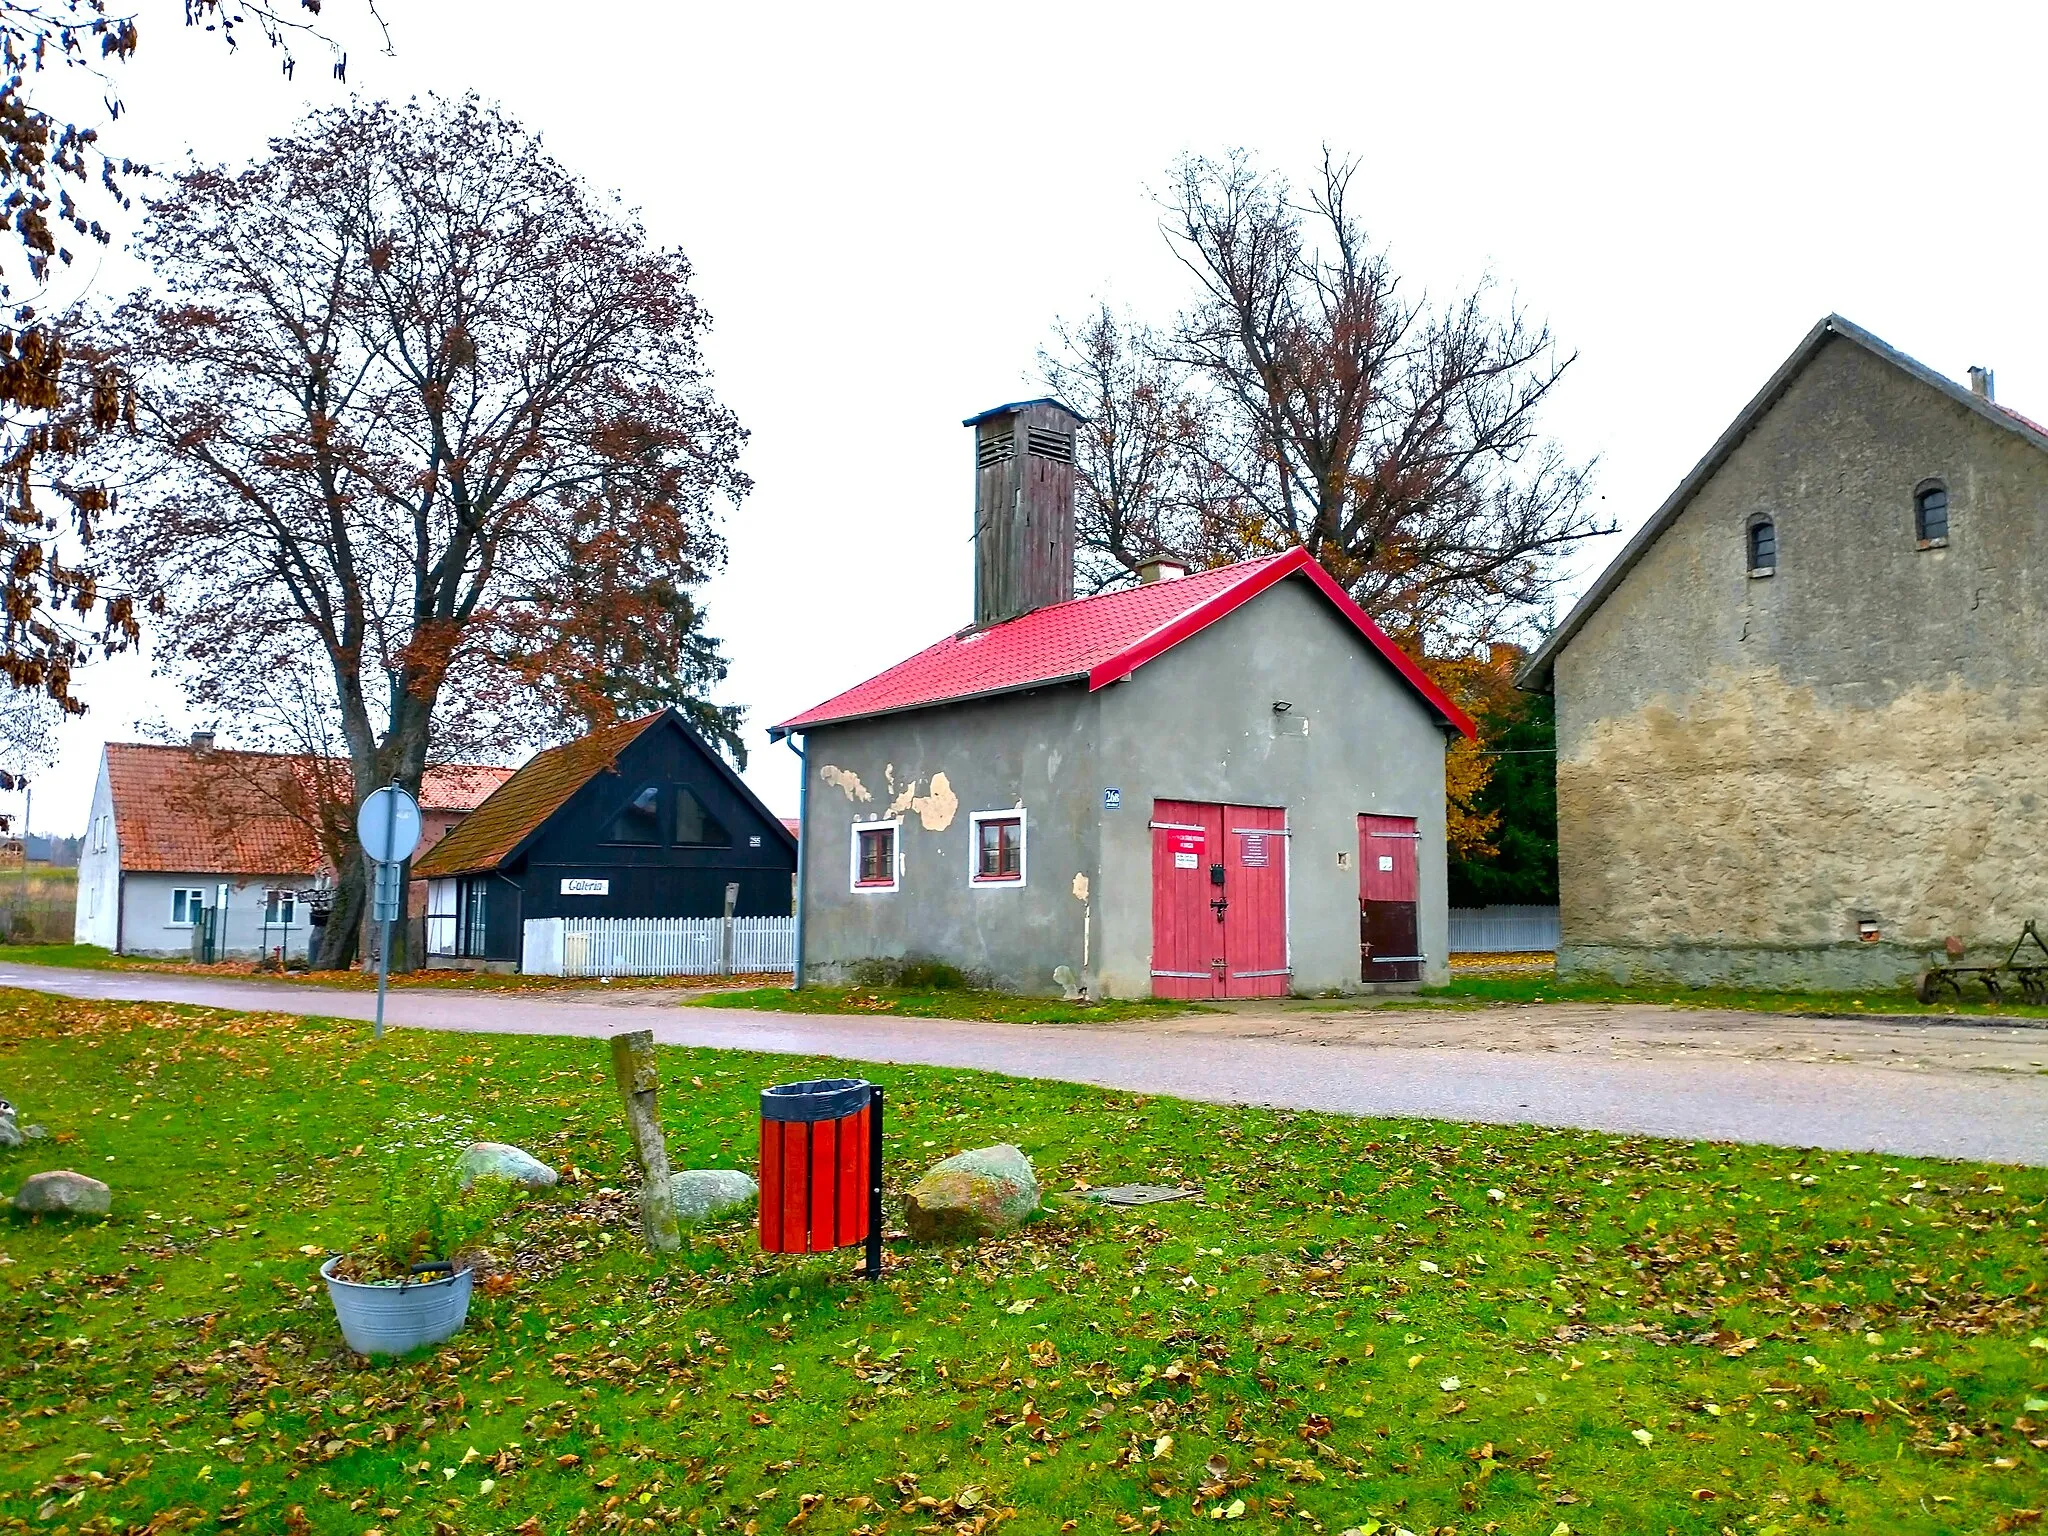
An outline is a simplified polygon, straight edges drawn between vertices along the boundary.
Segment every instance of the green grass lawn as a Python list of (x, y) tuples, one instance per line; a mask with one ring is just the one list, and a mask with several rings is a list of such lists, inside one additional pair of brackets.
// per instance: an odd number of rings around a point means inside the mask
[[(957, 1071), (889, 1068), (891, 1189), (953, 1149), (1011, 1139), (1032, 1154), (1050, 1192), (1136, 1179), (1198, 1183), (1203, 1200), (1119, 1213), (1063, 1196), (1018, 1236), (966, 1249), (893, 1251), (879, 1286), (853, 1279), (857, 1254), (764, 1258), (743, 1221), (713, 1229), (666, 1263), (646, 1256), (632, 1227), (628, 1147), (601, 1042), (395, 1030), (377, 1046), (361, 1024), (0, 993), (0, 1083), (50, 1138), (0, 1156), (0, 1188), (52, 1165), (99, 1174), (117, 1190), (107, 1223), (0, 1225), (0, 1529), (63, 1534), (216, 1530), (399, 1536), (669, 1530), (703, 1535), (1188, 1531), (1512, 1533), (1989, 1532), (2027, 1523), (2048, 1501), (2048, 1320), (2041, 1315), (2048, 1171), (1213, 1107)], [(466, 1333), (422, 1358), (371, 1366), (346, 1352), (314, 1272), (322, 1254), (375, 1234), (384, 1164), (451, 1157), (471, 1137), (511, 1140), (574, 1172), (558, 1194), (522, 1203), (501, 1230)], [(665, 1049), (663, 1106), (676, 1166), (747, 1165), (761, 1084), (849, 1068), (844, 1062)]]
[[(360, 969), (280, 972), (260, 968), (251, 960), (226, 960), (209, 966), (157, 958), (117, 955), (101, 946), (74, 944), (0, 944), (0, 961), (60, 967), (187, 975), (220, 980), (259, 980), (363, 991), (377, 989), (376, 973)], [(448, 969), (426, 969), (389, 975), (391, 988), (432, 988), (493, 992), (523, 992), (630, 988), (688, 990), (731, 986), (732, 978), (696, 976), (618, 978), (611, 980)]]
[(1153, 1018), (1199, 1010), (1184, 1002), (1169, 1000), (1112, 1000), (1080, 1004), (963, 986), (809, 986), (797, 992), (785, 985), (707, 992), (684, 1000), (687, 1006), (750, 1008), (784, 1012), (846, 1014), (868, 1013), (903, 1016), (1040, 1023), (1101, 1022)]
[(1425, 1000), (1465, 1005), (1499, 1002), (1631, 1002), (1814, 1015), (1896, 1015), (2048, 1018), (2048, 1009), (2012, 1001), (1991, 1005), (1981, 984), (1972, 984), (1961, 1004), (1952, 997), (1921, 1005), (1909, 990), (1867, 989), (1854, 992), (1836, 992), (1615, 984), (1611, 981), (1563, 979), (1550, 975), (1471, 975), (1453, 978), (1448, 986), (1419, 988), (1418, 995)]

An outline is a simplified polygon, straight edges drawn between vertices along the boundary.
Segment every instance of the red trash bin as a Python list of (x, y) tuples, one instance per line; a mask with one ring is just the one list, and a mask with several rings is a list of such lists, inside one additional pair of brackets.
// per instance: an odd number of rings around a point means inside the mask
[(821, 1252), (865, 1242), (869, 1276), (880, 1275), (882, 1090), (866, 1080), (835, 1078), (768, 1087), (761, 1093), (759, 1236), (764, 1252)]

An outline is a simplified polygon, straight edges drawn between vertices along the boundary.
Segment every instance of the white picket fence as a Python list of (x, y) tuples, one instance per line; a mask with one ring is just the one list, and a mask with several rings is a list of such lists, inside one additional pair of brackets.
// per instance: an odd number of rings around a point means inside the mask
[(1495, 905), (1469, 909), (1452, 908), (1449, 913), (1450, 948), (1453, 953), (1503, 953), (1556, 951), (1560, 938), (1559, 908), (1553, 905)]
[(630, 919), (564, 918), (530, 919), (522, 927), (522, 971), (528, 974), (591, 977), (707, 975), (793, 971), (795, 924), (794, 917), (732, 918), (729, 936), (725, 919)]

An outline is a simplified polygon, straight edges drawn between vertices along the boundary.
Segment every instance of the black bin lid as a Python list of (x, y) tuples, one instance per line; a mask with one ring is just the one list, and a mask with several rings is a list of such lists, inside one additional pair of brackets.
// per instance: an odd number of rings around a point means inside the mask
[(784, 1122), (814, 1122), (837, 1119), (854, 1114), (869, 1102), (873, 1085), (863, 1079), (827, 1078), (768, 1087), (761, 1092), (761, 1117), (765, 1120)]

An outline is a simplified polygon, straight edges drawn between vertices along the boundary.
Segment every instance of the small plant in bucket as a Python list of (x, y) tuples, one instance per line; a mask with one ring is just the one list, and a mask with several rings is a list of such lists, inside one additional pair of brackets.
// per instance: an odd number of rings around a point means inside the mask
[(480, 1180), (465, 1191), (454, 1169), (428, 1171), (416, 1165), (394, 1164), (384, 1174), (382, 1231), (348, 1251), (328, 1259), (321, 1269), (346, 1342), (359, 1353), (396, 1355), (452, 1337), (464, 1324), (484, 1240), (523, 1192), (501, 1180)]

